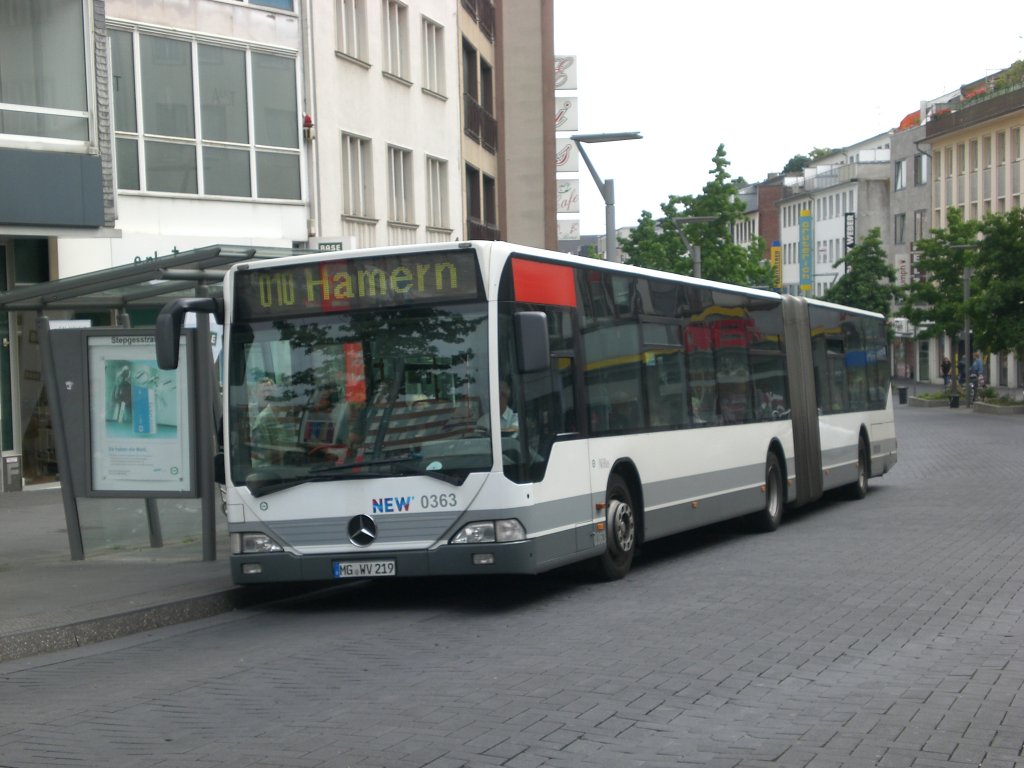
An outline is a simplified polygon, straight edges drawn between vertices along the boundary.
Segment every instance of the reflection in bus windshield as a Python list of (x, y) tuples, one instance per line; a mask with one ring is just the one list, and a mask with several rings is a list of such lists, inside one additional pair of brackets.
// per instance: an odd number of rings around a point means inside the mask
[(331, 465), (372, 466), (374, 475), (429, 471), (464, 477), (468, 472), (490, 470), (491, 451), (486, 418), (488, 384), (485, 307), (476, 304), (444, 307), (413, 307), (396, 310), (324, 315), (239, 324), (233, 327), (229, 401), (231, 413), (232, 479), (241, 484), (255, 473), (261, 478), (300, 479)]

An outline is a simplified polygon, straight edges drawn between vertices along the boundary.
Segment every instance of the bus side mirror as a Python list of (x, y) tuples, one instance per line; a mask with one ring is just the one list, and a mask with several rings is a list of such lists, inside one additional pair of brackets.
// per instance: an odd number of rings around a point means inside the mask
[(161, 370), (174, 370), (178, 367), (179, 344), (184, 315), (188, 312), (207, 312), (220, 319), (222, 315), (220, 305), (216, 299), (207, 297), (177, 299), (165, 305), (157, 317), (155, 334), (157, 363)]
[(530, 373), (548, 370), (550, 366), (550, 351), (546, 313), (538, 311), (524, 311), (515, 313), (514, 318), (518, 368), (520, 373)]

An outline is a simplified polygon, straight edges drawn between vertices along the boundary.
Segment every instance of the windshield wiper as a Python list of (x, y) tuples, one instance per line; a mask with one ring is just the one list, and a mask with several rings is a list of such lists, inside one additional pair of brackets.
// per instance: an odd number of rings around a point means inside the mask
[(278, 491), (297, 486), (306, 482), (306, 478), (293, 478), (276, 480), (256, 478), (252, 479), (246, 479), (246, 485), (254, 497), (260, 497)]
[(310, 475), (331, 474), (341, 471), (392, 463), (407, 460), (414, 458), (414, 454), (405, 454), (398, 456), (366, 459), (362, 458), (356, 461), (348, 462), (341, 464), (334, 464), (316, 468), (310, 471)]
[[(378, 478), (388, 476), (377, 473), (362, 473), (355, 475), (344, 475), (336, 476), (329, 474), (311, 474), (282, 478), (269, 478), (251, 477), (244, 482), (254, 497), (259, 497), (307, 483), (341, 479)], [(343, 469), (361, 465), (343, 465), (339, 467), (322, 468), (325, 469)], [(323, 470), (314, 470), (315, 473)]]
[(363, 479), (388, 477), (394, 475), (377, 471), (368, 473), (365, 468), (386, 465), (396, 465), (395, 473), (399, 475), (420, 475), (434, 478), (455, 486), (461, 486), (465, 481), (467, 475), (459, 475), (419, 467), (412, 463), (422, 459), (417, 454), (403, 454), (397, 456), (366, 459), (335, 465), (330, 465), (316, 468), (303, 475), (287, 477), (272, 477), (250, 476), (245, 483), (254, 497), (259, 497), (307, 483), (344, 479)]

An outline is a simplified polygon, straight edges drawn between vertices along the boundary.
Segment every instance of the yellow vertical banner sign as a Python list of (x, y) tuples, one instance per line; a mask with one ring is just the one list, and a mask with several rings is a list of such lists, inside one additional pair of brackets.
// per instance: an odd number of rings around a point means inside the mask
[(773, 280), (772, 286), (777, 290), (781, 290), (783, 283), (782, 249), (779, 241), (773, 241), (769, 253), (769, 262), (772, 270)]
[(800, 271), (799, 288), (801, 293), (809, 293), (813, 292), (814, 268), (813, 229), (813, 216), (811, 211), (804, 209), (799, 212), (799, 265)]

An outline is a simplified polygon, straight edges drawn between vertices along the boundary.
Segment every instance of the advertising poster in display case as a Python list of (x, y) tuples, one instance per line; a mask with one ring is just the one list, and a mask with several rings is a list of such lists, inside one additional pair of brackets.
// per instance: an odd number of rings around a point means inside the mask
[(91, 473), (91, 491), (99, 492), (144, 493), (154, 495), (188, 495), (194, 492), (192, 465), (192, 414), (189, 385), (189, 356), (182, 349), (178, 369), (169, 371), (161, 370), (156, 363), (155, 338), (152, 334), (114, 331), (109, 335), (91, 335), (87, 337), (87, 355)]

